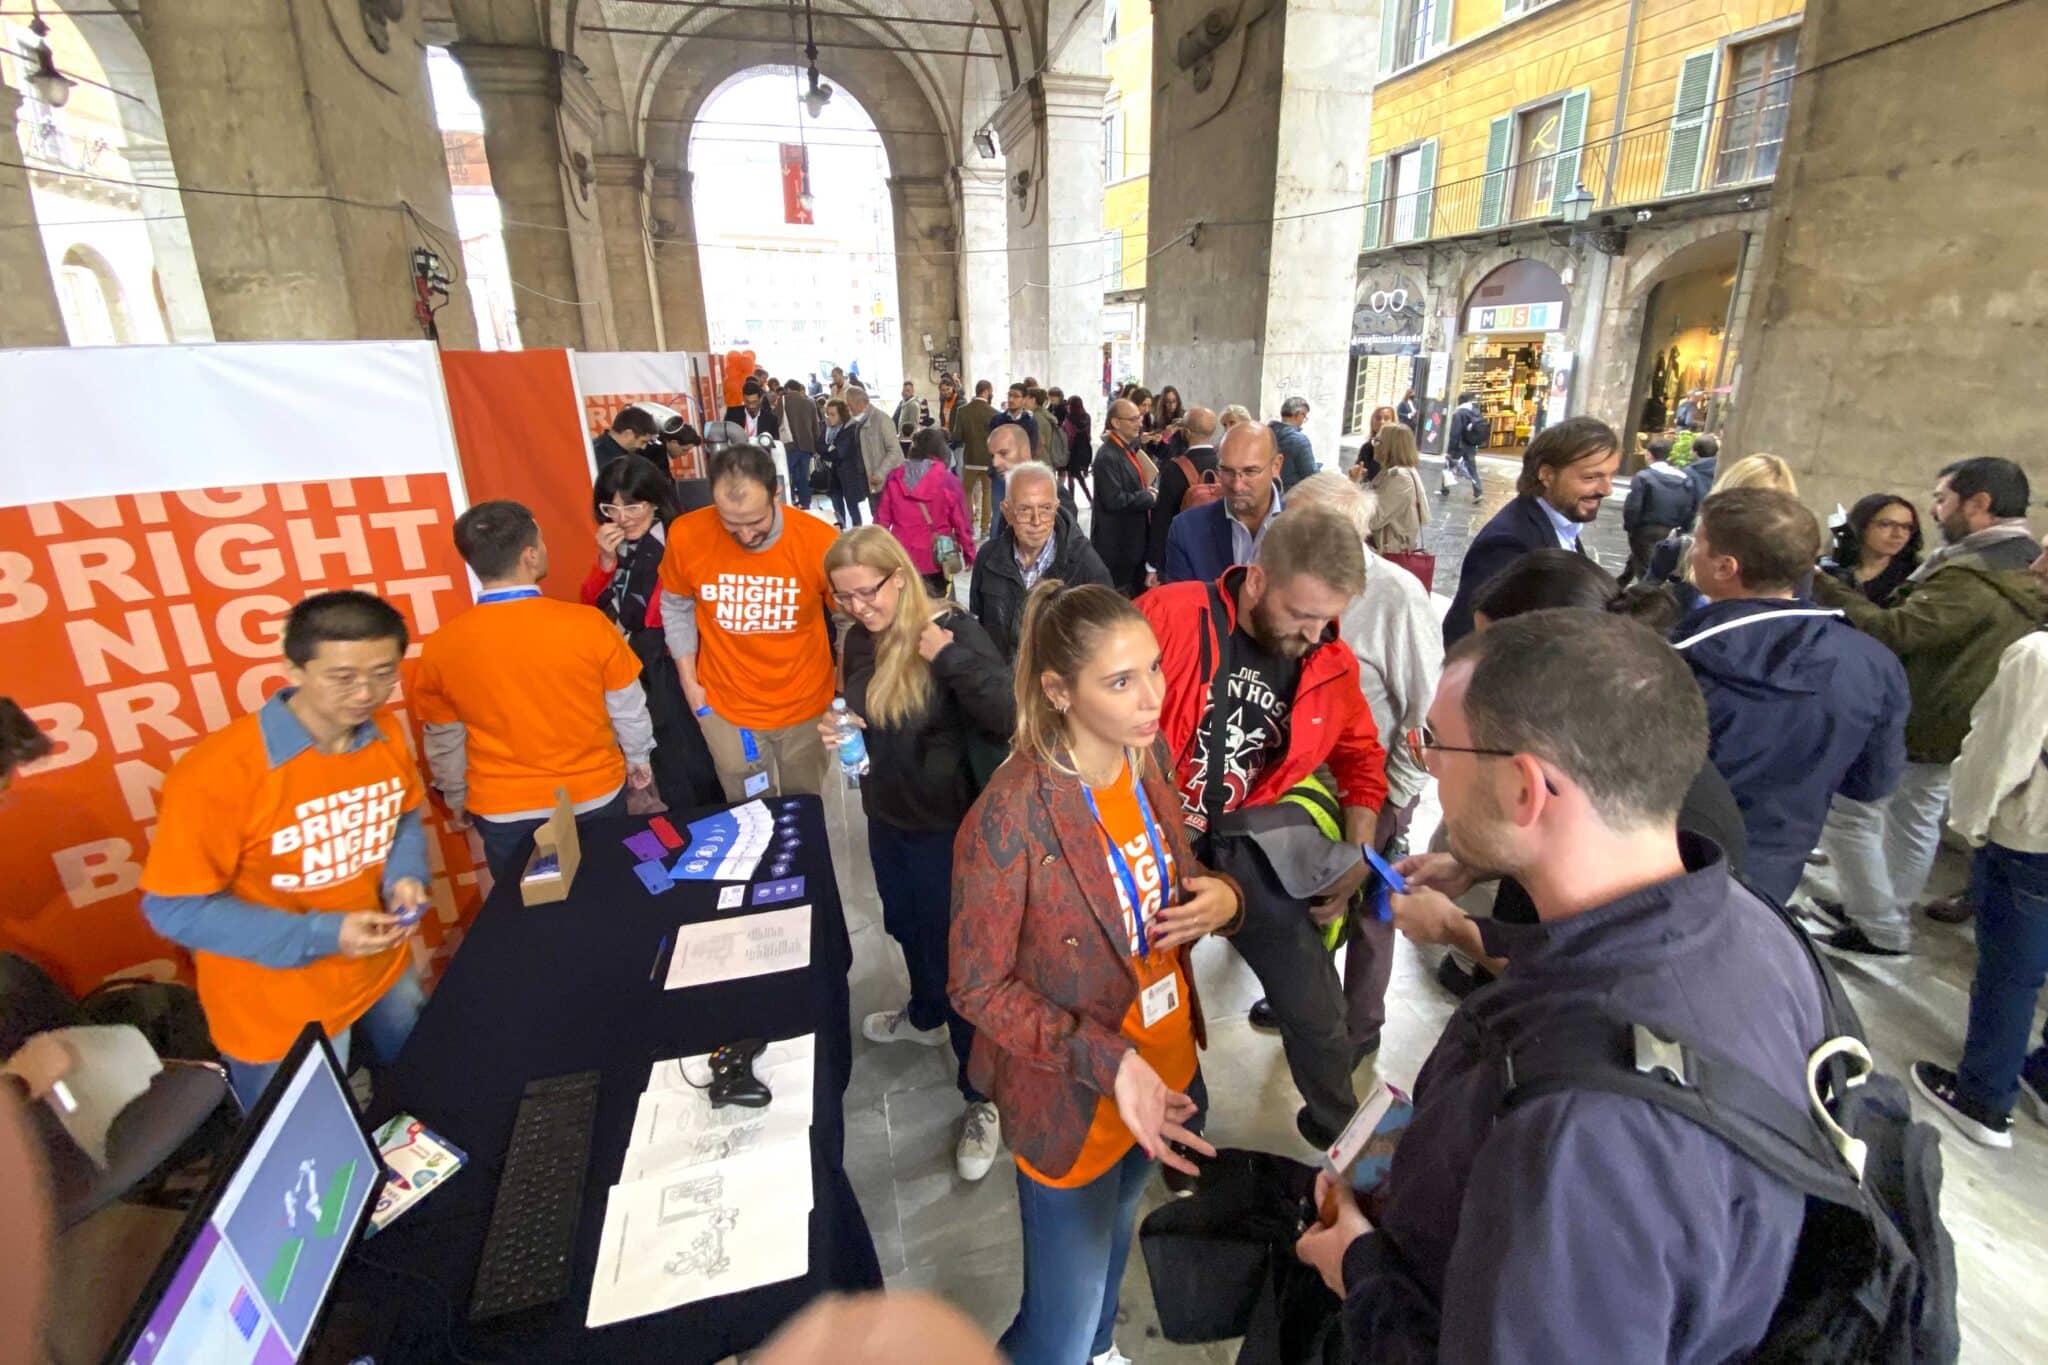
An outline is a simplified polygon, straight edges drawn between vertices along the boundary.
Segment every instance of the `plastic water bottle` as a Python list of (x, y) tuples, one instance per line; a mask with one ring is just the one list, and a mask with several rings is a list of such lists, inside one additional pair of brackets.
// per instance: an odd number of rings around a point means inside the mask
[(835, 697), (830, 708), (836, 734), (840, 769), (848, 787), (857, 787), (861, 777), (870, 772), (870, 762), (861, 728), (855, 724), (843, 697)]

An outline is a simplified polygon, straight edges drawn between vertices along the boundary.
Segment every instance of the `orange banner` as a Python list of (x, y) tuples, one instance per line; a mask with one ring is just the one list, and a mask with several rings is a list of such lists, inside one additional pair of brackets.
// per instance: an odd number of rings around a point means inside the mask
[[(113, 974), (168, 977), (189, 967), (180, 950), (154, 935), (140, 913), (138, 885), (166, 772), (196, 740), (255, 708), (282, 684), (281, 620), (292, 605), (310, 593), (347, 586), (377, 592), (404, 612), (417, 640), (470, 602), (468, 580), (452, 543), (453, 500), (446, 476), (416, 475), (104, 497), (0, 508), (0, 621), (9, 654), (4, 688), (52, 736), (56, 752), (19, 776), (0, 818), (0, 948), (32, 958), (78, 993)], [(431, 807), (426, 813), (436, 901), (414, 950), (430, 966), (451, 953), (477, 903), (480, 869), (467, 835), (451, 834)]]
[(595, 557), (589, 437), (584, 436), (567, 352), (560, 349), (510, 352), (443, 352), (443, 374), (463, 476), (471, 504), (498, 498), (518, 500), (533, 512), (552, 557), (551, 573), (541, 586), (549, 597), (578, 602), (580, 584)]

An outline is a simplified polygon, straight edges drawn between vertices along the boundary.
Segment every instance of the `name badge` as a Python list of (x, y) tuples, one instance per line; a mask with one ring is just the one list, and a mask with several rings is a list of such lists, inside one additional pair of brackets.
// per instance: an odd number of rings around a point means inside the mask
[(1179, 976), (1175, 971), (1170, 973), (1141, 992), (1141, 1015), (1143, 1026), (1148, 1029), (1180, 1007)]
[(743, 794), (748, 797), (757, 797), (768, 791), (771, 784), (770, 776), (766, 771), (750, 774), (743, 780)]

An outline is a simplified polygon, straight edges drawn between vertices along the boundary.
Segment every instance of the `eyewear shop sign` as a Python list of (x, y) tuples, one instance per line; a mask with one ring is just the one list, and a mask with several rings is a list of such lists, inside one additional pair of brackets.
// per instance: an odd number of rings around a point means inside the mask
[(1352, 345), (1354, 353), (1402, 349), (1413, 351), (1419, 348), (1423, 331), (1423, 292), (1417, 281), (1403, 272), (1383, 272), (1361, 282), (1355, 297)]
[(1474, 306), (1469, 310), (1467, 331), (1475, 333), (1534, 333), (1562, 330), (1565, 304), (1561, 301)]

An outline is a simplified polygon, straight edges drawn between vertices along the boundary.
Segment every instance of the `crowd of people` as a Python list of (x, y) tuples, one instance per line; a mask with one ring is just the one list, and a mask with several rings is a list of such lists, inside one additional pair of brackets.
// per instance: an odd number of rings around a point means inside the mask
[[(421, 1006), (404, 949), (428, 876), (420, 813), (430, 799), (477, 832), (493, 875), (510, 875), (561, 787), (580, 818), (823, 790), (847, 723), (863, 731), (870, 766), (857, 785), (875, 882), (910, 985), (902, 1003), (861, 1020), (868, 1041), (951, 1049), (963, 1105), (956, 1173), (982, 1180), (1007, 1145), (1018, 1186), (1024, 1285), (1001, 1350), (1023, 1365), (1121, 1362), (1113, 1331), (1139, 1200), (1155, 1167), (1181, 1193), (1216, 1151), (1200, 1059), (1208, 1035), (1188, 950), (1206, 935), (1228, 940), (1265, 988), (1252, 1023), (1278, 1033), (1306, 1142), (1325, 1148), (1349, 1120), (1381, 1040), (1395, 934), (1446, 948), (1463, 1002), (1414, 1086), (1415, 1115), (1382, 1188), (1322, 1182), (1328, 1212), (1296, 1249), (1337, 1295), (1352, 1359), (1734, 1359), (1756, 1348), (1786, 1287), (1805, 1212), (1799, 1191), (1711, 1134), (1630, 1097), (1557, 1089), (1505, 1108), (1501, 1049), (1604, 1010), (1713, 1053), (1804, 1113), (1807, 1057), (1825, 1039), (1827, 992), (1780, 913), (1824, 861), (1840, 893), (1809, 902), (1818, 947), (1867, 966), (1906, 957), (1944, 821), (1976, 850), (1970, 896), (1980, 951), (1960, 1063), (1915, 1065), (1917, 1089), (1972, 1140), (2009, 1146), (2017, 1097), (2048, 1100), (2048, 1044), (2028, 1046), (2048, 948), (2048, 557), (2027, 528), (2028, 479), (2004, 458), (1963, 459), (1932, 471), (1932, 552), (1909, 496), (1864, 498), (1828, 543), (1783, 462), (1759, 453), (1728, 462), (1701, 436), (1681, 469), (1656, 448), (1625, 499), (1630, 561), (1618, 582), (1584, 543), (1616, 485), (1622, 441), (1596, 417), (1558, 421), (1529, 443), (1512, 499), (1474, 535), (1440, 624), (1419, 550), (1432, 510), (1411, 424), (1382, 408), (1351, 471), (1321, 471), (1296, 397), (1269, 421), (1126, 387), (1093, 420), (1078, 393), (942, 377), (929, 404), (908, 381), (891, 417), (836, 369), (829, 393), (758, 374), (716, 431), (667, 430), (628, 408), (600, 441), (584, 607), (542, 596), (551, 554), (529, 509), (501, 500), (471, 506), (454, 530), (481, 594), (425, 642), (411, 701), (425, 727), (429, 793), (386, 711), (408, 636), (397, 611), (364, 592), (321, 593), (292, 609), (282, 636), (290, 686), (199, 744), (170, 773), (142, 888), (149, 922), (194, 953), (200, 993), (239, 1094), (252, 1101), (305, 1018), (390, 1056)], [(296, 878), (297, 848), (346, 830), (328, 874)], [(1432, 780), (1445, 818), (1433, 844), (1410, 848), (1410, 825)], [(1481, 485), (1454, 411), (1449, 468)], [(1391, 861), (1407, 890), (1389, 897), (1359, 848)], [(1492, 883), (1490, 915), (1459, 906)]]

